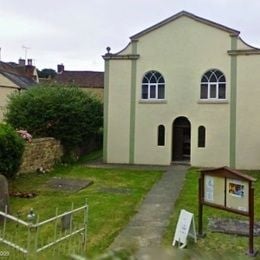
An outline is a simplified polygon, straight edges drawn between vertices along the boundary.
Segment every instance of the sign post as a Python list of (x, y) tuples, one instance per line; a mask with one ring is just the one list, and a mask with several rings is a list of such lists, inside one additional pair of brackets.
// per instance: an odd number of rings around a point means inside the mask
[(178, 244), (180, 248), (183, 248), (187, 246), (187, 237), (190, 236), (197, 242), (196, 231), (195, 226), (194, 215), (191, 213), (183, 209), (182, 209), (180, 213), (180, 214), (175, 232), (175, 233), (172, 245), (175, 246), (176, 242)]

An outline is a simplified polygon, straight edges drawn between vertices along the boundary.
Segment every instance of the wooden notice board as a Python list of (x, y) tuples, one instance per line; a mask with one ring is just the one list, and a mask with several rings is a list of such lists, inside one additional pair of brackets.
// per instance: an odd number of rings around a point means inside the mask
[(239, 214), (249, 217), (249, 247), (248, 254), (252, 256), (256, 254), (253, 247), (254, 217), (254, 193), (253, 182), (256, 181), (253, 177), (244, 174), (231, 168), (225, 167), (220, 168), (208, 169), (201, 170), (201, 175), (199, 179), (199, 207), (198, 228), (198, 232), (199, 236), (203, 236), (202, 220), (203, 208), (204, 205), (212, 207), (217, 208)]

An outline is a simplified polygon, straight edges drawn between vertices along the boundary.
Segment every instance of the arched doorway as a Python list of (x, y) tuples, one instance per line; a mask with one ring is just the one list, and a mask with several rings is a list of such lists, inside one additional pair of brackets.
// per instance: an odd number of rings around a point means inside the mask
[(174, 120), (172, 128), (172, 161), (190, 161), (190, 157), (191, 131), (191, 125), (189, 120), (185, 117), (179, 117)]

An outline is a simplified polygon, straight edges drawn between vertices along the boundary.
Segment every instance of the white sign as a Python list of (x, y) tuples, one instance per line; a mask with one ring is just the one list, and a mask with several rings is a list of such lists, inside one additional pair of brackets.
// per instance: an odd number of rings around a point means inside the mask
[(205, 199), (206, 201), (210, 201), (213, 202), (214, 200), (214, 178), (210, 176), (205, 176)]
[(196, 232), (195, 227), (194, 215), (191, 213), (183, 209), (182, 209), (180, 213), (180, 214), (175, 232), (175, 233), (172, 245), (175, 246), (176, 242), (178, 244), (180, 248), (184, 248), (187, 244), (187, 237), (190, 236), (194, 238), (195, 242), (197, 242)]

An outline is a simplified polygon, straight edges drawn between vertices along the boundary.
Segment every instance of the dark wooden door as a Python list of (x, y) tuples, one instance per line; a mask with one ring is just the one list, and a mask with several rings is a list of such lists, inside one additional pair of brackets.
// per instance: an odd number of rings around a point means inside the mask
[(179, 117), (174, 121), (173, 125), (172, 146), (172, 160), (175, 161), (190, 160), (190, 138), (191, 134), (190, 127), (190, 123), (188, 119), (184, 117)]

